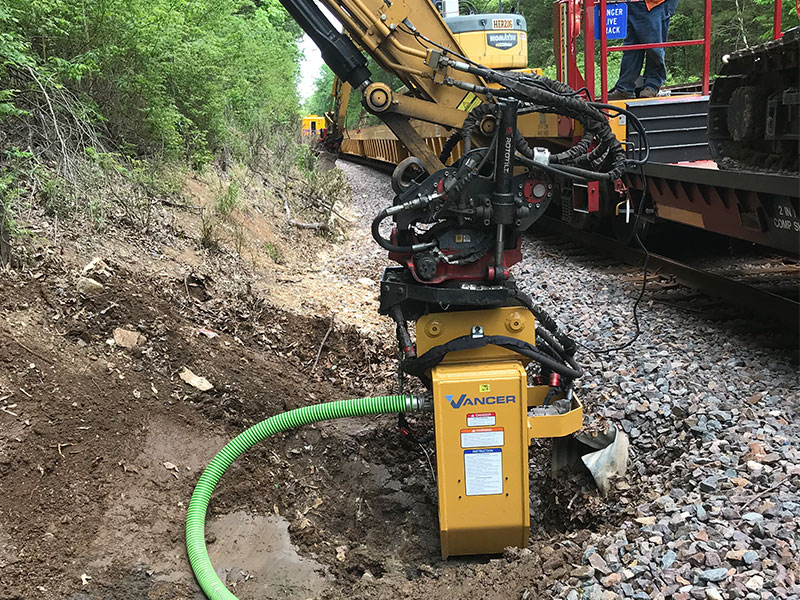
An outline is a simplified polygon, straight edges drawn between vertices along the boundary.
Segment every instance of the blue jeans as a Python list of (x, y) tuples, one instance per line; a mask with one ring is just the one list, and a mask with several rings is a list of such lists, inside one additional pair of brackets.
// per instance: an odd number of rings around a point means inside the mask
[[(645, 1), (628, 2), (627, 35), (624, 41), (624, 45), (667, 42), (670, 18), (676, 11), (679, 0), (666, 0), (648, 12)], [(634, 95), (637, 80), (641, 73), (644, 64), (644, 86), (657, 90), (666, 82), (665, 48), (654, 48), (656, 49), (624, 51), (620, 67), (619, 78), (614, 89)]]

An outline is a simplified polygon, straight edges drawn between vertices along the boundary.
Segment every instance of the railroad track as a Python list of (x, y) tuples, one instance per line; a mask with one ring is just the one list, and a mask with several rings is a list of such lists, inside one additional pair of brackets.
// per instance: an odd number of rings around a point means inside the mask
[[(648, 267), (648, 289), (652, 300), (721, 320), (748, 318), (757, 321), (770, 321), (779, 326), (785, 327), (797, 343), (797, 332), (800, 327), (800, 262), (797, 258), (775, 257), (740, 258), (733, 256), (725, 260), (707, 261), (709, 268), (700, 268), (651, 252)], [(618, 271), (627, 282), (640, 284), (645, 253), (641, 249), (623, 245), (611, 238), (574, 228), (560, 220), (544, 217), (534, 226), (533, 235), (554, 242), (569, 245), (560, 251), (612, 268), (616, 265), (627, 265)], [(587, 256), (587, 249), (594, 255)]]

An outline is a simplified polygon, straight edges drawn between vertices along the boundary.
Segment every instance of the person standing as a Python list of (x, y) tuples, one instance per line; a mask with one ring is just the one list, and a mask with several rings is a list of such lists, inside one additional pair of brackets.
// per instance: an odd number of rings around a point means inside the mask
[[(608, 100), (617, 100), (632, 99), (636, 97), (636, 83), (644, 68), (644, 85), (639, 94), (639, 98), (650, 98), (655, 97), (666, 80), (665, 50), (663, 47), (644, 50), (623, 51), (618, 81), (609, 93)], [(633, 0), (628, 2), (627, 31), (624, 45), (655, 43), (665, 43), (668, 39), (669, 23), (677, 8), (678, 0)]]

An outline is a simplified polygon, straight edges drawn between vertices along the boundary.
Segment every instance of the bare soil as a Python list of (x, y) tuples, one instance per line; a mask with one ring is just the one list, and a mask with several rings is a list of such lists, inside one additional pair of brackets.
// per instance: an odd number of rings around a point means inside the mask
[[(360, 315), (373, 311), (375, 290), (358, 281), (359, 270), (372, 267), (375, 255), (361, 228), (354, 228), (349, 239), (333, 244), (306, 239), (288, 259), (297, 267), (288, 272), (263, 260), (250, 269), (235, 269), (236, 260), (207, 254), (176, 234), (169, 237), (169, 250), (148, 254), (144, 241), (94, 242), (91, 252), (73, 240), (32, 257), (25, 268), (0, 273), (0, 599), (202, 599), (185, 556), (183, 529), (186, 509), (194, 484), (205, 465), (230, 438), (259, 420), (288, 409), (329, 400), (390, 393), (395, 386), (393, 340)], [(440, 560), (431, 425), (429, 418), (411, 419), (413, 437), (400, 435), (395, 416), (329, 422), (286, 433), (256, 447), (227, 472), (211, 502), (207, 540), (214, 565), (238, 597), (245, 599), (469, 598), (491, 600), (546, 597), (552, 581), (567, 579), (589, 531), (615, 516), (578, 488), (555, 489), (547, 474), (547, 445), (533, 449), (532, 504), (536, 509), (530, 550), (510, 551), (504, 556)], [(75, 289), (82, 268), (99, 248), (110, 269), (101, 294), (86, 298)], [(323, 265), (318, 293), (306, 304), (296, 299), (310, 288), (304, 275)], [(114, 343), (116, 328), (139, 332), (144, 339), (132, 349)], [(185, 367), (215, 386), (201, 393), (178, 377)], [(192, 217), (177, 212), (173, 234)], [(357, 269), (333, 270), (346, 256)], [(335, 321), (317, 307), (318, 303), (336, 314)], [(275, 239), (296, 234), (267, 231)]]

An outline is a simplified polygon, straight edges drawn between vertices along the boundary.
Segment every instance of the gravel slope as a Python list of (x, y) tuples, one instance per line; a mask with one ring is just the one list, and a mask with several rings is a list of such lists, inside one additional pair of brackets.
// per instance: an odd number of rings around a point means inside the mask
[[(727, 331), (723, 325), (696, 319), (667, 306), (647, 302), (647, 295), (640, 307), (641, 336), (627, 350), (596, 355), (583, 348), (577, 356), (588, 371), (579, 384), (586, 409), (586, 421), (603, 420), (618, 424), (631, 438), (632, 463), (627, 482), (619, 482), (617, 495), (602, 510), (623, 514), (580, 536), (582, 557), (549, 586), (551, 597), (606, 599), (800, 598), (800, 567), (796, 558), (800, 517), (800, 426), (796, 421), (798, 402), (798, 369), (792, 353), (760, 347), (747, 337)], [(624, 287), (618, 276), (602, 268), (581, 263), (529, 235), (523, 243), (524, 261), (513, 269), (521, 287), (555, 315), (558, 321), (587, 347), (599, 350), (621, 344), (634, 334), (631, 289)], [(354, 212), (364, 215), (364, 239), (369, 239), (368, 225), (372, 215), (392, 200), (387, 176), (339, 160), (353, 188)], [(374, 243), (357, 264), (375, 269)]]

